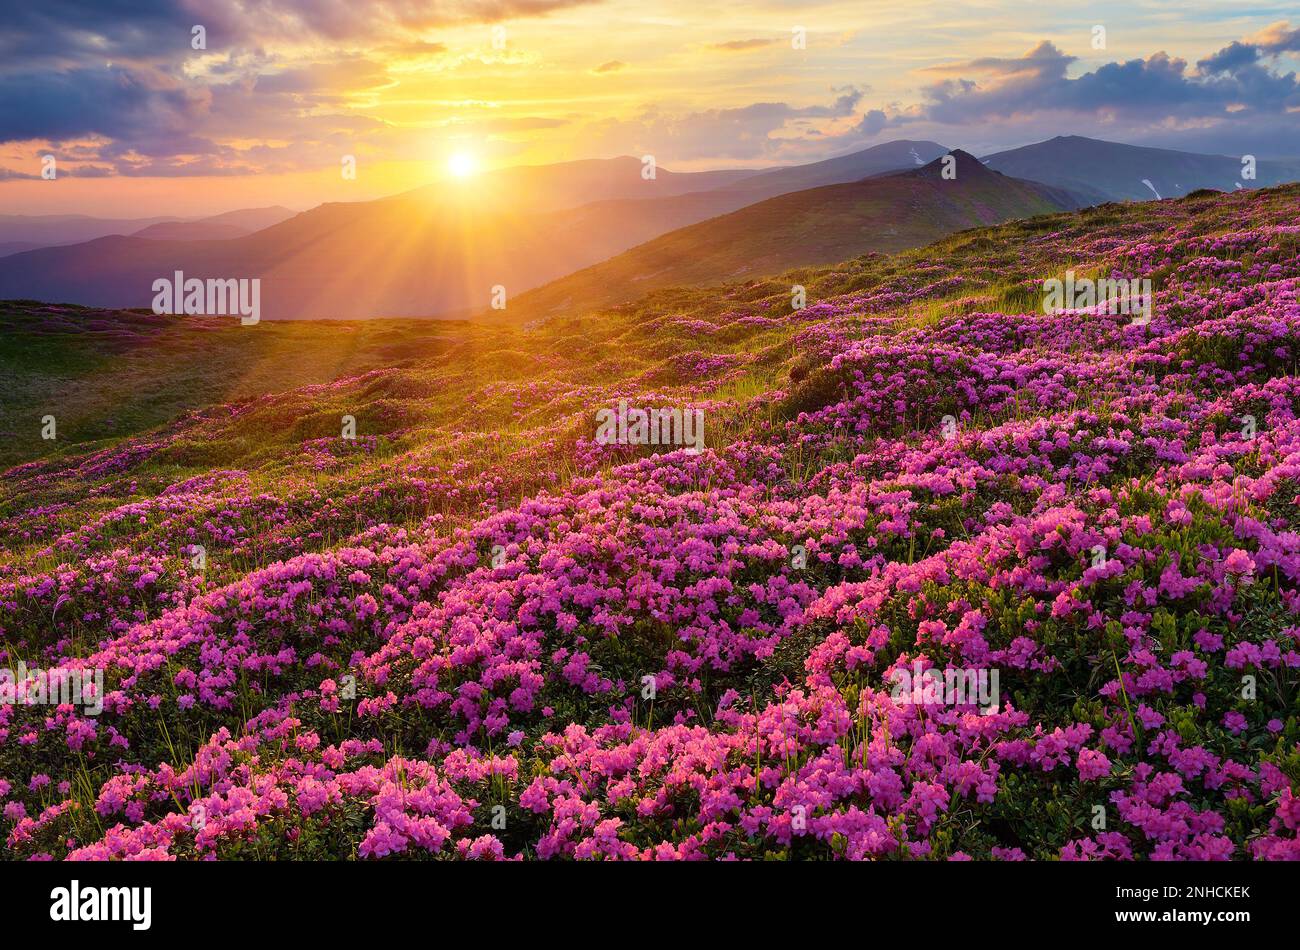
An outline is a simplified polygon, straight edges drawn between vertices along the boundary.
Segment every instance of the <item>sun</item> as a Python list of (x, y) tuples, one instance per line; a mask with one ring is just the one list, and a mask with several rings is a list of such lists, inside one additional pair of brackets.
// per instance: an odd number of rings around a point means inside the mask
[(477, 158), (472, 153), (466, 152), (456, 152), (448, 159), (448, 169), (453, 176), (459, 178), (465, 178), (475, 175), (479, 169)]

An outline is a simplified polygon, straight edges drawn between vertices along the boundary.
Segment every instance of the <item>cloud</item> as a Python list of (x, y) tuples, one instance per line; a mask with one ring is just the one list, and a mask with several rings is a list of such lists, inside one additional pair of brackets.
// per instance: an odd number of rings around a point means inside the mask
[(43, 0), (39, 3), (9, 3), (0, 19), (0, 71), (28, 71), (36, 65), (58, 70), (92, 61), (102, 66), (106, 60), (147, 62), (169, 54), (169, 37), (174, 38), (174, 52), (190, 49), (190, 28), (196, 21), (181, 2), (174, 0), (137, 0), (123, 10), (122, 5), (91, 0)]
[(191, 30), (194, 25), (205, 26), (209, 51), (259, 45), (276, 39), (298, 43), (312, 39), (353, 44), (427, 42), (427, 31), (453, 26), (546, 16), (550, 13), (600, 2), (596, 0), (438, 0), (429, 3), (410, 0), (367, 0), (353, 3), (340, 0), (133, 0), (129, 3), (110, 3), (103, 0), (42, 0), (38, 3), (9, 3), (0, 24), (0, 63), (13, 67), (33, 64), (64, 65), (83, 59), (147, 61), (171, 60), (191, 52)]
[(1256, 63), (1260, 57), (1260, 47), (1234, 40), (1230, 45), (1197, 63), (1200, 72), (1207, 75), (1217, 73), (1234, 72), (1241, 68)]
[(106, 166), (86, 165), (81, 165), (69, 170), (67, 173), (69, 177), (82, 178), (106, 178), (113, 177), (116, 173), (115, 169)]
[(1202, 74), (1234, 73), (1256, 63), (1265, 56), (1277, 56), (1286, 52), (1300, 51), (1300, 28), (1291, 29), (1287, 22), (1276, 22), (1258, 33), (1239, 41), (1234, 41), (1211, 56), (1199, 61), (1197, 65)]
[[(1232, 44), (1202, 62), (1200, 75), (1190, 72), (1186, 61), (1160, 51), (1142, 59), (1108, 63), (1072, 79), (1066, 73), (1074, 58), (1045, 41), (1020, 57), (979, 59), (929, 70), (951, 76), (924, 88), (924, 100), (907, 117), (951, 124), (967, 124), (985, 119), (1003, 119), (1058, 112), (1147, 121), (1174, 120), (1227, 120), (1248, 113), (1280, 114), (1300, 104), (1300, 89), (1294, 73), (1276, 73), (1256, 63), (1260, 45)], [(1293, 41), (1290, 34), (1270, 33), (1278, 48)]]
[(211, 100), (210, 90), (182, 82), (158, 69), (113, 67), (75, 69), (52, 73), (28, 73), (0, 76), (0, 142), (36, 139), (62, 140), (95, 134), (124, 139), (161, 132), (185, 133), (204, 115)]
[(886, 127), (888, 121), (885, 112), (879, 109), (872, 109), (864, 113), (857, 127), (857, 131), (866, 136), (874, 136)]
[(459, 120), (451, 124), (457, 130), (468, 129), (477, 134), (512, 133), (560, 128), (569, 124), (570, 119), (555, 117), (496, 117), (481, 119)]
[(863, 91), (854, 86), (847, 86), (834, 90), (839, 94), (830, 107), (808, 107), (796, 111), (799, 115), (830, 116), (845, 116), (852, 115), (855, 108), (864, 96)]
[(377, 48), (377, 52), (386, 57), (410, 59), (444, 55), (448, 52), (448, 48), (444, 43), (419, 40), (386, 44)]
[[(825, 66), (847, 82), (820, 101), (762, 90), (787, 88), (786, 77), (771, 77), (749, 97), (733, 90), (713, 108), (701, 108), (698, 89), (669, 93), (640, 105), (611, 100), (592, 116), (571, 105), (492, 103), (465, 98), (479, 87), (458, 86), (450, 99), (438, 74), (460, 70), (468, 80), (501, 75), (522, 64), (549, 78), (558, 64), (547, 50), (489, 50), (486, 29), (451, 49), (451, 27), (551, 14), (600, 0), (153, 0), (107, 3), (102, 0), (46, 0), (12, 6), (0, 24), (0, 141), (46, 146), (83, 175), (166, 176), (293, 172), (332, 166), (341, 154), (363, 155), (374, 161), (421, 161), (442, 135), (475, 136), (484, 153), (546, 145), (545, 130), (568, 126), (572, 131), (549, 137), (550, 154), (567, 143), (578, 154), (657, 154), (665, 161), (795, 160), (863, 146), (906, 127), (909, 136), (952, 141), (957, 128), (964, 144), (1031, 141), (1060, 132), (1127, 138), (1186, 135), (1231, 151), (1248, 147), (1263, 155), (1300, 152), (1300, 86), (1282, 58), (1300, 50), (1300, 30), (1284, 20), (1234, 40), (1192, 65), (1168, 51), (1101, 65), (1080, 74), (1077, 57), (1045, 40), (1020, 55), (986, 55), (911, 72), (920, 81), (908, 101), (868, 101), (851, 57)], [(775, 47), (782, 37), (741, 36), (695, 48), (715, 53), (709, 67), (718, 70), (730, 54)], [(571, 69), (579, 83), (631, 68), (620, 58), (589, 66), (582, 52)], [(208, 50), (190, 49), (190, 29), (196, 22), (207, 27)], [(648, 47), (639, 75), (662, 67)], [(751, 77), (729, 89), (754, 88)]]
[(1292, 28), (1287, 21), (1278, 21), (1265, 28), (1252, 36), (1246, 38), (1248, 42), (1258, 47), (1264, 52), (1272, 54), (1300, 51), (1300, 27)]
[(1283, 22), (1231, 43), (1191, 67), (1186, 60), (1162, 51), (1138, 58), (1104, 64), (1073, 77), (1069, 73), (1078, 60), (1049, 41), (1040, 42), (1020, 56), (989, 56), (936, 66), (918, 72), (935, 80), (921, 86), (919, 100), (909, 103), (872, 103), (850, 134), (841, 134), (836, 142), (845, 147), (854, 135), (865, 141), (905, 128), (908, 136), (952, 140), (954, 128), (963, 130), (968, 147), (985, 148), (1024, 144), (1057, 134), (1081, 134), (1152, 145), (1234, 154), (1244, 151), (1277, 157), (1300, 154), (1300, 124), (1292, 119), (1300, 107), (1300, 84), (1295, 73), (1278, 69), (1276, 57), (1300, 49), (1300, 31)]
[(777, 41), (771, 38), (752, 38), (709, 44), (707, 48), (715, 51), (734, 52), (749, 51), (774, 45)]
[[(369, 0), (363, 5), (325, 0), (131, 0), (129, 12), (102, 0), (44, 0), (39, 4), (17, 4), (0, 21), (0, 142), (46, 142), (62, 158), (74, 142), (87, 175), (219, 175), (297, 171), (318, 166), (342, 153), (412, 154), (429, 151), (429, 129), (456, 116), (456, 110), (440, 107), (420, 129), (367, 117), (357, 98), (398, 85), (390, 71), (412, 61), (446, 58), (449, 47), (427, 35), (429, 27), (539, 16), (597, 0)], [(519, 116), (478, 124), (487, 134), (555, 127), (565, 120)], [(195, 24), (206, 27), (206, 50), (192, 49), (190, 32)]]
[(824, 134), (818, 126), (823, 123), (853, 119), (864, 92), (857, 87), (849, 86), (832, 90), (836, 97), (827, 105), (796, 106), (782, 102), (761, 102), (735, 108), (715, 109), (679, 114), (667, 114), (652, 106), (631, 120), (603, 119), (591, 124), (600, 151), (627, 154), (653, 153), (666, 161), (682, 161), (713, 157), (732, 159), (779, 158), (793, 147), (792, 142), (805, 136), (819, 138)]
[(258, 76), (254, 85), (254, 91), (260, 93), (286, 93), (316, 100), (336, 98), (335, 90), (350, 92), (375, 88), (390, 84), (391, 80), (384, 66), (361, 57), (352, 57), (347, 59), (326, 63), (314, 63)]
[(1009, 58), (986, 57), (960, 63), (939, 65), (926, 68), (924, 72), (961, 75), (977, 74), (997, 76), (1054, 75), (1064, 75), (1066, 69), (1076, 58), (1065, 54), (1048, 41), (1043, 41), (1022, 56)]

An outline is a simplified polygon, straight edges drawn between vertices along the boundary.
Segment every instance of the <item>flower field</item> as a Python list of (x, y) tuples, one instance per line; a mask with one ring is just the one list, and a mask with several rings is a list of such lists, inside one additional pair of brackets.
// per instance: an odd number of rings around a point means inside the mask
[[(0, 836), (13, 859), (575, 859), (1288, 860), (1300, 855), (1300, 186), (1092, 209), (957, 234), (929, 248), (711, 290), (661, 291), (618, 311), (489, 325), (394, 330), (372, 367), (188, 410), (164, 424), (99, 439), (43, 454), (38, 448), (0, 477), (0, 666), (105, 671), (101, 713), (70, 706), (0, 704)], [(598, 443), (594, 414), (621, 401), (704, 410), (705, 451)], [(1041, 286), (1066, 272), (1152, 280), (1152, 321), (1092, 311), (1043, 312)], [(890, 690), (901, 670), (997, 670), (997, 703), (914, 703)], [(188, 333), (251, 341), (303, 330), (198, 322)], [(91, 317), (72, 314), (50, 333), (92, 333)], [(807, 286), (808, 307), (790, 309), (790, 285)], [(356, 418), (356, 440), (338, 437), (343, 415)]]

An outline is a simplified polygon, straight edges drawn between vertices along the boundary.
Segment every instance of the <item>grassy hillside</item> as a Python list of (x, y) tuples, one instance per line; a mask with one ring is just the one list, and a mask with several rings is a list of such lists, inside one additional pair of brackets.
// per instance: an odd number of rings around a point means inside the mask
[[(519, 325), (377, 327), (348, 355), (328, 325), (220, 330), (185, 322), (142, 330), (133, 315), (59, 315), (90, 334), (128, 327), (169, 355), (211, 347), (231, 363), (261, 367), (239, 401), (218, 401), (131, 435), (103, 428), (79, 401), (104, 371), (95, 347), (31, 346), (22, 399), (60, 399), (86, 427), (51, 454), (20, 426), (30, 461), (0, 476), (0, 662), (105, 671), (103, 713), (20, 705), (0, 707), (0, 831), (13, 858), (352, 858), (1161, 859), (1297, 859), (1300, 662), (1300, 301), (1300, 185), (1264, 191), (1092, 209), (962, 232), (928, 247), (709, 289), (664, 289), (623, 307)], [(1102, 313), (1041, 313), (1042, 281), (1066, 273), (1148, 277), (1157, 297), (1149, 325)], [(598, 443), (594, 415), (620, 401), (703, 411), (706, 451)], [(915, 664), (958, 673), (1000, 673), (995, 702), (913, 699), (894, 685)], [(181, 357), (133, 363), (133, 387), (177, 393), (196, 380)], [(13, 326), (48, 312), (35, 305), (9, 305)], [(789, 310), (789, 283), (809, 287), (809, 307)], [(338, 379), (302, 385), (336, 361)], [(342, 416), (356, 417), (356, 440), (341, 438)], [(5, 396), (5, 418), (33, 411)]]
[[(0, 465), (7, 466), (52, 453), (93, 449), (173, 420), (195, 410), (331, 380), (381, 366), (397, 368), (435, 356), (462, 342), (468, 330), (437, 321), (359, 321), (328, 324), (285, 322), (245, 329), (236, 319), (158, 316), (149, 312), (104, 310), (22, 301), (2, 301), (0, 311)], [(55, 414), (59, 438), (53, 442), (40, 438), (41, 418)]]

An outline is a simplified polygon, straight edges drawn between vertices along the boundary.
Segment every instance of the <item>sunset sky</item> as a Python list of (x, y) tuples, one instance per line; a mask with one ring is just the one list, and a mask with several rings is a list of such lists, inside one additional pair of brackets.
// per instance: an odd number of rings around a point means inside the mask
[[(981, 153), (1066, 133), (1217, 153), (1300, 156), (1300, 22), (1294, 4), (1148, 0), (1083, 4), (1051, 2), (720, 2), (716, 0), (453, 0), (44, 0), (7, 6), (0, 28), (0, 213), (80, 213), (104, 216), (195, 215), (273, 203), (304, 210), (323, 201), (358, 200), (399, 192), (443, 177), (454, 155), (463, 170), (648, 153), (673, 171), (818, 161), (895, 138), (927, 139)], [(45, 153), (58, 158), (57, 180), (40, 179)], [(339, 174), (343, 155), (356, 156), (356, 180)], [(192, 48), (192, 26), (206, 29), (206, 50)], [(792, 49), (794, 27), (806, 28), (806, 49)], [(1095, 25), (1105, 26), (1105, 49), (1092, 48)], [(494, 46), (493, 26), (504, 29), (504, 48)]]

